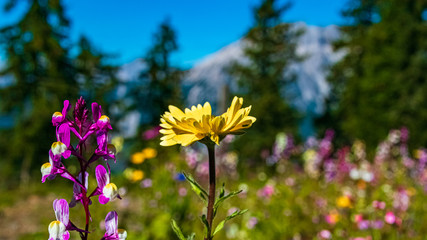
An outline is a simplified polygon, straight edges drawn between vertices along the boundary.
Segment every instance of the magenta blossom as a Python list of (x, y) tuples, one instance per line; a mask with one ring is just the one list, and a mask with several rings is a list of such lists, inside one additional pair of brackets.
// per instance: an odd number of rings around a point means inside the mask
[(153, 139), (159, 135), (161, 133), (159, 132), (161, 128), (160, 126), (155, 126), (157, 127), (154, 127), (148, 130), (143, 133), (143, 137), (145, 140), (149, 140)]
[(64, 101), (64, 106), (62, 110), (62, 112), (55, 112), (52, 116), (52, 122), (53, 126), (57, 126), (64, 122), (66, 120), (66, 116), (70, 107), (69, 101), (67, 100)]
[(111, 130), (112, 128), (111, 126), (109, 117), (105, 115), (102, 115), (102, 107), (95, 102), (93, 104), (92, 102), (92, 107), (93, 119), (95, 123), (95, 127), (97, 130), (104, 129), (106, 130), (107, 129)]
[(387, 212), (384, 218), (385, 222), (389, 224), (394, 224), (396, 221), (396, 217), (393, 212), (389, 211), (390, 212)]
[(100, 165), (98, 165), (95, 170), (96, 178), (98, 185), (96, 192), (92, 195), (99, 195), (99, 201), (101, 204), (105, 204), (115, 199), (116, 198), (120, 198), (117, 187), (114, 183), (110, 183), (110, 177), (106, 170), (104, 166)]
[(117, 212), (113, 211), (112, 211), (107, 214), (107, 215), (105, 219), (105, 225), (106, 231), (104, 237), (100, 240), (125, 240), (127, 237), (127, 233), (126, 231), (122, 229), (118, 229), (118, 217)]
[(260, 197), (267, 198), (271, 198), (271, 197), (274, 193), (274, 186), (267, 184), (264, 188), (260, 189), (257, 194), (259, 198)]
[(57, 174), (76, 183), (76, 182), (75, 178), (68, 173), (65, 168), (62, 164), (60, 160), (61, 160), (60, 156), (56, 155), (56, 156), (51, 152), (53, 151), (49, 151), (49, 162), (46, 163), (42, 165), (41, 169), (42, 177), (41, 181), (44, 183), (47, 179), (51, 180), (55, 178)]

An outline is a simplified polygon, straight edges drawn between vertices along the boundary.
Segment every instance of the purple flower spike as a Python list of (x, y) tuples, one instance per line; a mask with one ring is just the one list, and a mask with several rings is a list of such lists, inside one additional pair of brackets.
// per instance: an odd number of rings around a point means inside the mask
[(113, 183), (110, 183), (110, 177), (106, 170), (104, 166), (100, 165), (98, 165), (95, 170), (96, 175), (96, 179), (98, 183), (98, 187), (96, 193), (92, 195), (99, 195), (99, 201), (101, 204), (105, 204), (115, 199), (116, 198), (121, 198), (118, 194), (118, 190), (117, 186)]
[(117, 212), (113, 211), (112, 211), (107, 214), (107, 215), (105, 219), (105, 224), (106, 232), (102, 240), (125, 240), (127, 236), (127, 232), (126, 231), (122, 229), (118, 229), (118, 217)]
[(87, 108), (86, 107), (86, 103), (82, 96), (76, 103), (75, 106), (73, 113), (74, 120), (78, 128), (83, 129), (85, 129), (89, 127), (91, 123), (90, 122), (88, 119), (88, 117), (89, 113)]
[(66, 116), (70, 106), (68, 100), (65, 100), (64, 102), (64, 106), (62, 110), (62, 112), (55, 112), (52, 117), (52, 122), (53, 126), (57, 126), (66, 120)]

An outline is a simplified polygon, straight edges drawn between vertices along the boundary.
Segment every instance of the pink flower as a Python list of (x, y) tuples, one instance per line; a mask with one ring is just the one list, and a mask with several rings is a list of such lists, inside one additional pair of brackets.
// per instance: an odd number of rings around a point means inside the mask
[(354, 221), (357, 223), (361, 222), (363, 220), (363, 216), (360, 214), (356, 214), (354, 217)]
[(375, 200), (372, 204), (374, 208), (379, 209), (384, 209), (386, 205), (386, 203), (382, 201), (380, 201)]
[(324, 240), (331, 239), (332, 237), (332, 235), (330, 231), (328, 230), (322, 230), (318, 235), (320, 239)]
[(259, 196), (257, 197), (270, 198), (274, 193), (274, 187), (271, 185), (266, 185), (265, 187), (259, 190), (257, 195)]
[(143, 137), (145, 140), (149, 140), (153, 139), (159, 135), (159, 130), (162, 128), (159, 126), (157, 126), (148, 130), (143, 133)]
[(247, 224), (247, 228), (249, 229), (253, 229), (256, 225), (258, 223), (258, 219), (256, 217), (252, 217), (248, 220)]
[(390, 211), (386, 213), (385, 218), (384, 218), (386, 223), (390, 224), (394, 224), (396, 220), (396, 217), (393, 212)]

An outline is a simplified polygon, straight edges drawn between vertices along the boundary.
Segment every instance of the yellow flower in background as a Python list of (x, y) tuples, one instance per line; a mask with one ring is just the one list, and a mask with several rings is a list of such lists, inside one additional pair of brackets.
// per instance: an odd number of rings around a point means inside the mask
[(144, 162), (145, 161), (145, 157), (144, 153), (140, 152), (138, 152), (134, 153), (131, 157), (131, 162), (134, 164), (140, 164)]
[(145, 157), (147, 159), (155, 158), (157, 155), (157, 150), (153, 148), (148, 147), (144, 149), (143, 148), (142, 153)]
[(217, 116), (212, 115), (212, 110), (210, 104), (207, 102), (203, 105), (192, 106), (191, 109), (186, 108), (184, 112), (172, 105), (169, 106), (169, 112), (166, 112), (161, 118), (161, 128), (160, 132), (164, 135), (161, 139), (160, 145), (165, 146), (171, 146), (176, 144), (180, 144), (183, 146), (187, 146), (195, 142), (203, 139), (210, 140), (219, 145), (219, 142), (228, 134), (241, 134), (245, 132), (242, 130), (249, 128), (256, 121), (255, 117), (249, 116), (251, 106), (245, 108), (241, 108), (243, 104), (243, 98), (234, 97), (231, 105), (224, 114)]
[(134, 182), (141, 181), (144, 177), (144, 172), (141, 170), (134, 170), (131, 176), (130, 181)]
[(149, 159), (153, 158), (157, 156), (157, 150), (153, 148), (149, 148), (149, 147), (144, 149), (140, 152), (137, 152), (132, 155), (131, 158), (131, 162), (134, 164), (140, 164), (144, 162), (146, 160), (144, 159)]
[(144, 177), (144, 172), (141, 170), (139, 170), (131, 168), (126, 168), (124, 172), (124, 175), (129, 181), (134, 182), (141, 181)]
[(337, 206), (341, 208), (350, 208), (351, 206), (351, 200), (349, 196), (345, 195), (344, 195), (340, 197), (336, 200), (336, 202)]

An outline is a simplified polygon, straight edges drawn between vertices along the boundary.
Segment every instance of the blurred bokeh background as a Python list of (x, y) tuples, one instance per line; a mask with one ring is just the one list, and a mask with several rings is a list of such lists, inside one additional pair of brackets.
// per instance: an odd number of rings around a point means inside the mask
[[(113, 176), (124, 198), (105, 206), (93, 202), (93, 239), (101, 238), (105, 213), (116, 208), (119, 214), (119, 226), (128, 229), (129, 239), (176, 239), (170, 227), (170, 218), (176, 219), (186, 233), (196, 232), (200, 240), (202, 225), (197, 217), (202, 214), (202, 205), (182, 178), (181, 171), (189, 172), (206, 185), (207, 161), (205, 149), (197, 144), (187, 148), (159, 146), (159, 117), (171, 104), (182, 108), (209, 101), (216, 114), (224, 113), (235, 95), (244, 97), (244, 106), (252, 105), (252, 113), (258, 120), (245, 135), (225, 138), (217, 153), (219, 183), (226, 182), (227, 191), (243, 189), (244, 193), (225, 205), (220, 217), (225, 217), (228, 209), (250, 209), (245, 215), (229, 222), (217, 239), (425, 239), (427, 174), (425, 170), (427, 162), (427, 62), (427, 0), (277, 0), (163, 1), (0, 0), (0, 186), (0, 239), (47, 239), (47, 224), (55, 218), (51, 205), (55, 198), (72, 199), (72, 184), (60, 178), (41, 184), (40, 166), (48, 160), (48, 149), (56, 139), (50, 116), (61, 109), (63, 100), (68, 99), (73, 105), (81, 95), (89, 102), (99, 102), (114, 126), (109, 137), (118, 150), (117, 164), (112, 164)], [(83, 220), (81, 205), (71, 210), (71, 217), (79, 225)], [(63, 163), (74, 173), (79, 164), (74, 158)], [(89, 185), (95, 188), (96, 180), (91, 178)], [(71, 239), (78, 239), (78, 234), (72, 233)]]

